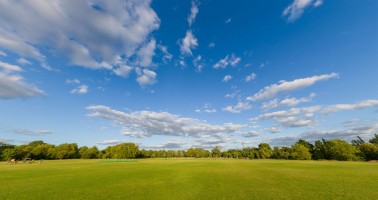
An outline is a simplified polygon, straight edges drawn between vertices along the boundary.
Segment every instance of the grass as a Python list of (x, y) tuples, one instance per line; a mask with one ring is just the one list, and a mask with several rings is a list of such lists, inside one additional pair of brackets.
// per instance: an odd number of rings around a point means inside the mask
[(197, 159), (149, 159), (145, 160), (132, 160), (105, 162), (101, 160), (69, 160), (43, 161), (43, 163), (8, 165), (1, 163), (0, 168), (0, 199), (92, 199), (211, 199), (331, 199), (376, 199), (378, 195), (378, 163), (357, 162), (319, 161), (250, 160), (219, 160)]

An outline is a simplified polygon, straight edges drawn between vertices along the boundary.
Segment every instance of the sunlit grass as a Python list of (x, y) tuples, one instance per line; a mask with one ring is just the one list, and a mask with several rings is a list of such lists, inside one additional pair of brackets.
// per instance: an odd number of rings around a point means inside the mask
[(378, 195), (378, 163), (355, 162), (319, 161), (292, 161), (270, 160), (222, 160), (200, 159), (148, 159), (146, 160), (110, 160), (106, 162), (102, 160), (69, 160), (43, 161), (42, 163), (9, 165), (2, 163), (0, 167), (0, 199), (305, 199), (375, 199)]

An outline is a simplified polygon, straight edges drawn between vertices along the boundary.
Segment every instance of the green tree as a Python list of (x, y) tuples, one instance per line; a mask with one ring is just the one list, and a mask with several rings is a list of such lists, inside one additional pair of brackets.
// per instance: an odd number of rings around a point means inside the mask
[(309, 148), (308, 149), (305, 145), (300, 143), (297, 143), (293, 145), (291, 149), (291, 158), (295, 160), (311, 160), (311, 154)]
[(378, 134), (375, 134), (375, 137), (369, 140), (369, 142), (374, 144), (378, 144)]
[(364, 143), (359, 146), (362, 157), (365, 160), (378, 160), (378, 144), (366, 143)]
[(4, 160), (8, 160), (13, 159), (15, 158), (16, 152), (14, 148), (6, 148), (8, 149), (4, 149), (2, 152), (2, 155), (1, 155)]
[(75, 143), (63, 143), (65, 144), (61, 144), (55, 147), (55, 157), (58, 159), (70, 159), (79, 158), (79, 154), (78, 145)]
[(215, 146), (213, 150), (212, 148), (212, 157), (213, 157), (217, 158), (221, 156), (221, 147), (220, 146), (216, 146), (216, 148)]
[(52, 159), (53, 157), (52, 153), (51, 155), (50, 153), (51, 149), (55, 148), (54, 147), (53, 145), (42, 143), (44, 144), (40, 144), (34, 147), (31, 152), (31, 158), (36, 159)]
[(356, 155), (358, 152), (357, 148), (354, 146), (345, 141), (338, 139), (333, 139), (335, 140), (331, 140), (327, 141), (325, 145), (327, 150), (327, 153), (329, 157), (329, 159), (336, 160), (346, 161), (347, 160), (358, 160), (358, 158)]
[(259, 143), (258, 149), (259, 147), (258, 154), (259, 152), (259, 157), (263, 159), (267, 159), (269, 158), (273, 155), (273, 151), (269, 145), (270, 144), (265, 143), (261, 143), (260, 145)]

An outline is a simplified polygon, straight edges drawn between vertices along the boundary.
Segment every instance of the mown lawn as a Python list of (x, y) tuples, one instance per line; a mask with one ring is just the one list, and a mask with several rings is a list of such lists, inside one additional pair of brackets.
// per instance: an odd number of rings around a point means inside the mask
[(220, 160), (198, 159), (148, 159), (146, 160), (130, 160), (126, 162), (112, 162), (101, 160), (71, 160), (43, 161), (42, 163), (9, 165), (1, 162), (0, 169), (0, 199), (91, 199), (197, 199), (333, 199), (378, 199), (378, 163), (370, 162), (309, 161), (255, 160)]

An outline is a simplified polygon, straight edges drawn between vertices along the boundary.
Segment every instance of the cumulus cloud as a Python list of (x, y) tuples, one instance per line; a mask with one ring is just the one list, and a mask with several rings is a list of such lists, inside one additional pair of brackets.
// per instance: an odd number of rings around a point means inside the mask
[(109, 107), (101, 105), (87, 106), (87, 108), (90, 112), (88, 116), (106, 119), (117, 125), (122, 126), (122, 134), (133, 137), (149, 137), (154, 135), (183, 136), (198, 137), (199, 135), (203, 135), (221, 133), (232, 133), (240, 130), (246, 127), (245, 125), (229, 123), (226, 123), (222, 125), (213, 125), (191, 118), (185, 118), (166, 112), (140, 111), (128, 113), (112, 109)]
[(189, 30), (186, 32), (186, 36), (179, 42), (181, 54), (186, 55), (192, 55), (192, 49), (196, 49), (198, 46), (198, 41), (196, 37), (193, 34), (191, 30)]
[(19, 129), (14, 129), (10, 131), (16, 134), (19, 134), (31, 136), (38, 136), (52, 134), (52, 132), (48, 130), (35, 130)]
[(106, 141), (97, 142), (98, 145), (116, 145), (122, 143), (122, 141), (118, 140), (104, 140)]
[(276, 99), (272, 100), (268, 102), (264, 102), (261, 108), (265, 110), (271, 109), (283, 106), (286, 106), (293, 107), (301, 103), (308, 102), (312, 101), (312, 100), (316, 95), (315, 93), (311, 93), (308, 97), (298, 98), (287, 98), (282, 100)]
[(233, 113), (240, 113), (242, 111), (248, 110), (252, 109), (252, 106), (247, 102), (239, 102), (235, 105), (232, 105), (224, 107), (222, 110), (225, 111)]
[(155, 12), (150, 6), (151, 0), (134, 0), (124, 1), (120, 0), (110, 1), (100, 1), (96, 0), (92, 1), (84, 0), (73, 1), (55, 0), (39, 2), (35, 0), (27, 1), (23, 0), (15, 2), (2, 2), (0, 16), (1, 20), (0, 25), (0, 47), (4, 49), (15, 53), (25, 58), (30, 58), (39, 61), (42, 67), (50, 68), (47, 62), (46, 57), (40, 49), (40, 47), (47, 47), (49, 51), (60, 57), (68, 57), (69, 64), (94, 69), (104, 69), (111, 70), (120, 64), (127, 64), (131, 58), (139, 58), (136, 62), (143, 66), (150, 64), (155, 43), (154, 39), (146, 42), (151, 32), (159, 28), (160, 24), (160, 20)]
[(138, 50), (137, 55), (139, 59), (139, 65), (144, 67), (148, 67), (151, 66), (152, 62), (152, 59), (155, 54), (156, 40), (152, 38), (152, 39)]
[(262, 89), (257, 93), (252, 96), (247, 97), (247, 100), (252, 101), (259, 101), (271, 98), (273, 98), (282, 93), (285, 93), (305, 88), (311, 86), (320, 81), (324, 81), (329, 79), (338, 77), (339, 75), (336, 73), (329, 73), (331, 74), (327, 74), (316, 76), (308, 77), (306, 78), (296, 79), (292, 81), (287, 81), (283, 80), (281, 81), (277, 84), (273, 84)]
[(227, 82), (231, 80), (232, 78), (232, 76), (231, 75), (227, 75), (223, 78), (222, 82)]
[(192, 1), (191, 4), (190, 14), (187, 19), (187, 20), (189, 24), (190, 27), (194, 22), (197, 15), (199, 11), (198, 7), (198, 3), (196, 1)]
[(230, 55), (226, 55), (226, 57), (225, 58), (220, 60), (215, 64), (214, 63), (213, 68), (217, 69), (221, 68), (223, 69), (230, 65), (234, 67), (235, 66), (240, 62), (241, 58), (239, 57), (237, 57), (233, 54), (232, 53), (230, 57)]
[(291, 145), (293, 144), (300, 139), (303, 139), (312, 143), (323, 138), (328, 140), (329, 139), (340, 139), (344, 140), (349, 141), (356, 138), (356, 136), (360, 136), (363, 138), (371, 138), (378, 130), (378, 124), (369, 124), (371, 125), (360, 126), (347, 129), (328, 130), (318, 131), (311, 131), (296, 135), (292, 135), (283, 137), (279, 137), (271, 139), (270, 144), (275, 145)]
[(255, 73), (253, 73), (249, 75), (245, 78), (245, 82), (249, 82), (255, 79), (257, 76)]
[(260, 116), (250, 119), (253, 121), (265, 120), (270, 119), (275, 121), (281, 125), (285, 127), (296, 127), (309, 126), (315, 123), (315, 122), (312, 118), (316, 112), (319, 112), (322, 108), (322, 106), (313, 106), (309, 107), (297, 108), (292, 108), (288, 110), (275, 111), (275, 112), (261, 114)]
[(78, 87), (71, 90), (70, 93), (73, 94), (84, 94), (88, 93), (88, 86), (84, 84), (79, 86)]
[(316, 7), (318, 7), (322, 5), (323, 4), (323, 0), (294, 0), (293, 3), (286, 7), (282, 14), (283, 17), (287, 17), (287, 21), (289, 22), (293, 22), (300, 18), (302, 15), (305, 9), (311, 6)]
[(330, 105), (325, 107), (322, 112), (325, 114), (328, 114), (336, 112), (343, 110), (357, 110), (365, 108), (376, 107), (378, 106), (378, 100), (367, 100), (352, 104), (340, 104)]
[(117, 67), (118, 68), (113, 69), (113, 72), (117, 75), (123, 77), (128, 77), (128, 76), (133, 69), (134, 68), (126, 65), (121, 65)]
[(141, 86), (152, 85), (156, 83), (157, 82), (156, 78), (157, 74), (155, 72), (148, 69), (142, 69), (144, 70), (138, 69), (137, 70), (137, 74), (138, 76), (137, 81)]

